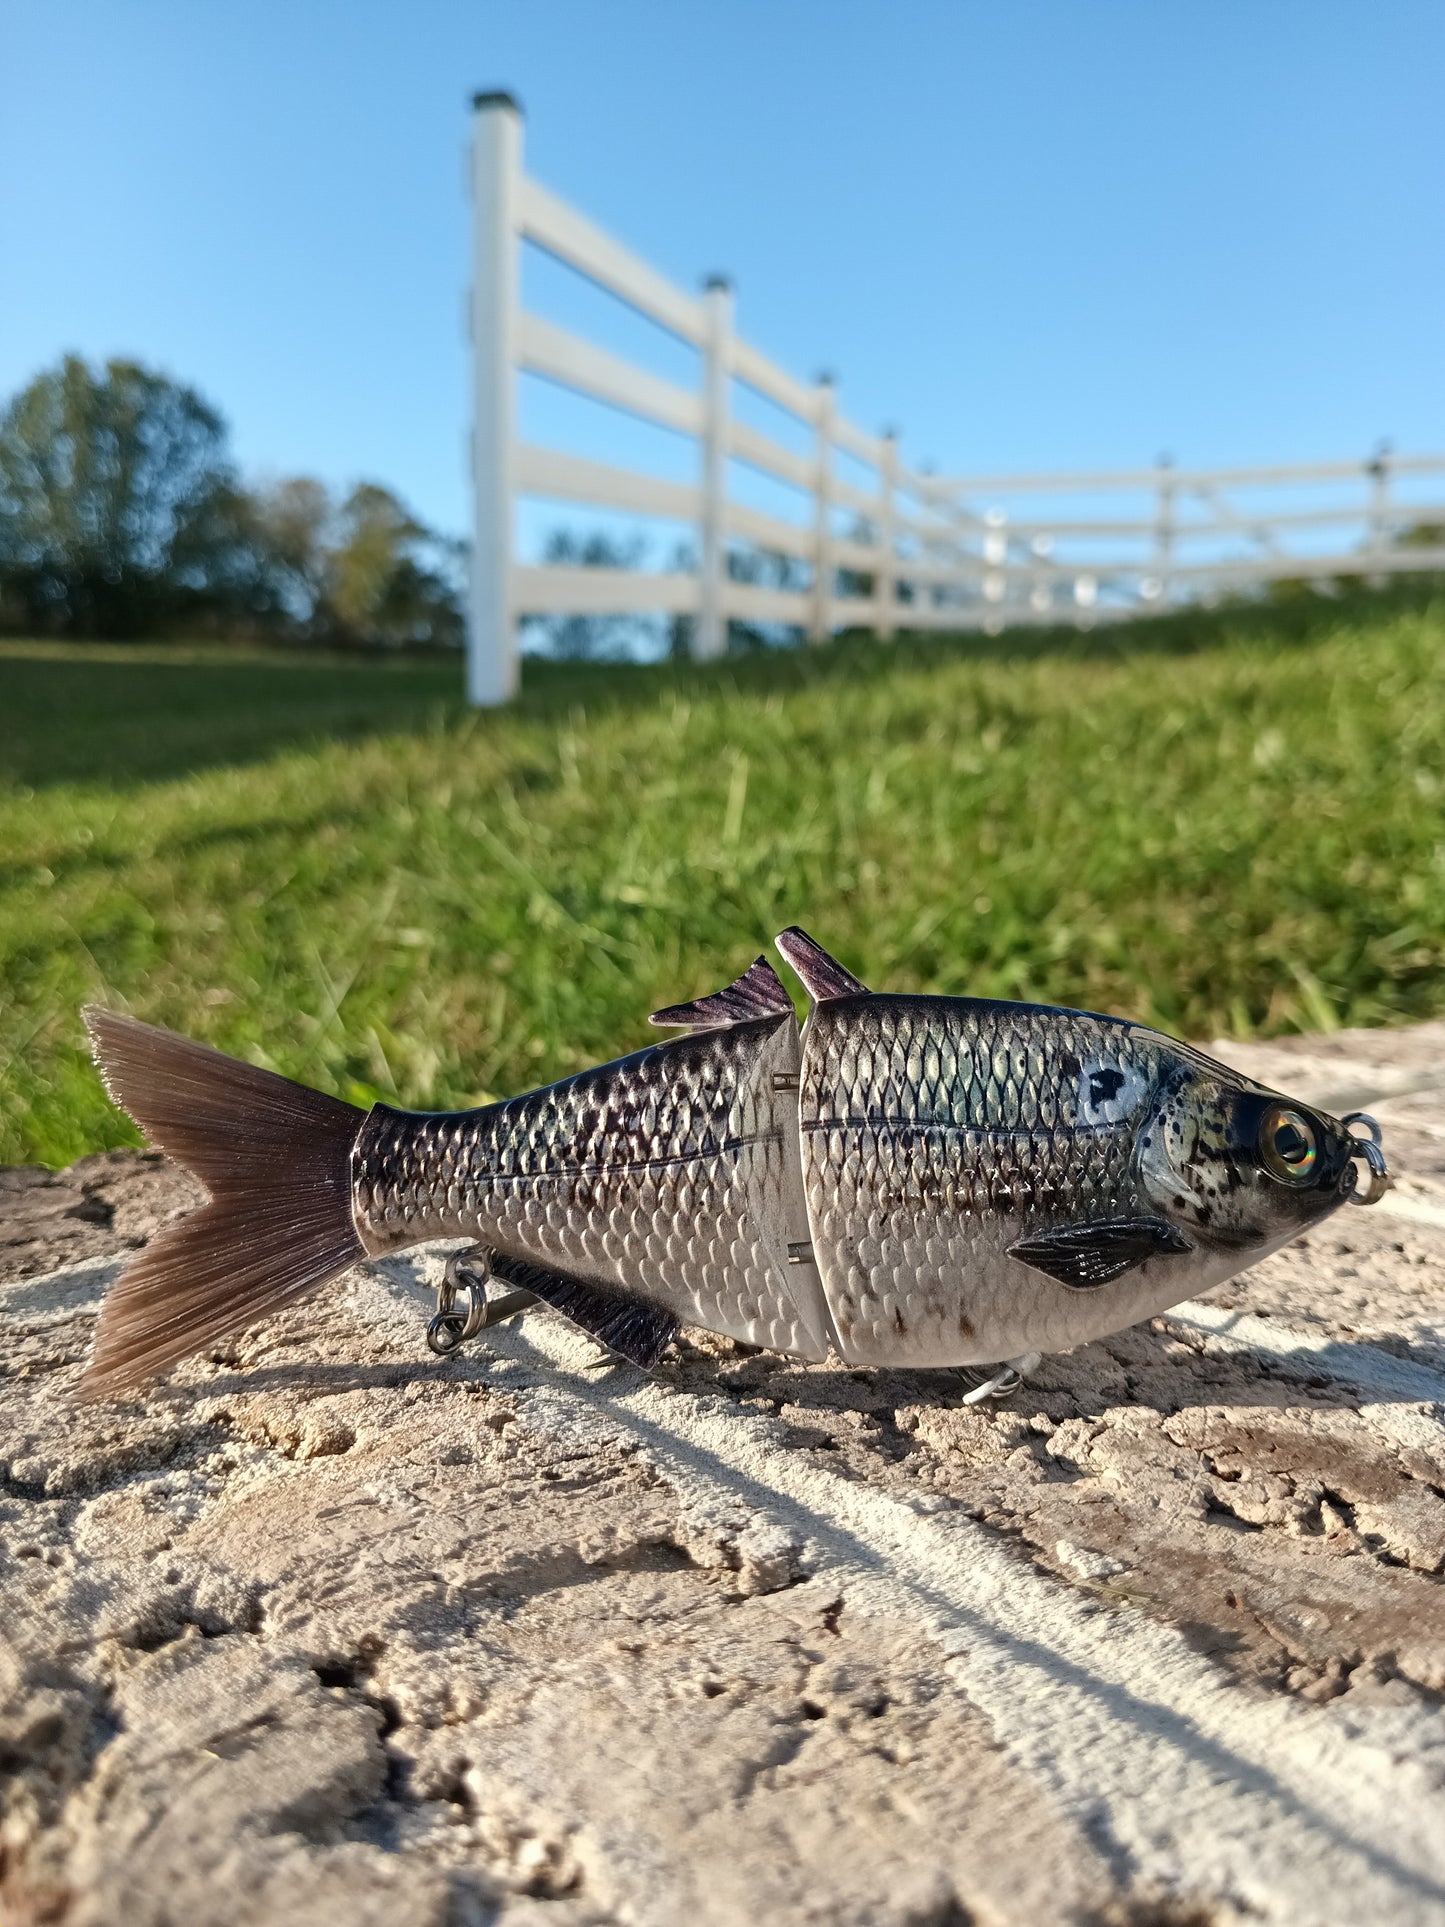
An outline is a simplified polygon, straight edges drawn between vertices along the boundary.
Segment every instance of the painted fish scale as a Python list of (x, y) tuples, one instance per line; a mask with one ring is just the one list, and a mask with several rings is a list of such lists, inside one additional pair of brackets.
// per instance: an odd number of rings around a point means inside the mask
[[(1008, 1255), (1010, 1246), (1029, 1233), (1085, 1219), (1127, 1216), (1147, 1210), (1132, 1174), (1135, 1115), (1109, 1099), (1090, 1108), (1092, 1067), (1108, 1067), (1104, 1087), (1141, 1101), (1154, 1082), (1159, 1058), (1149, 1033), (1110, 1020), (983, 1001), (870, 996), (820, 1002), (805, 1032), (800, 1107), (804, 1176), (815, 1254), (844, 1357), (851, 1362), (929, 1363), (996, 1360), (1004, 1343), (1051, 1350), (1077, 1341), (1080, 1326), (1098, 1320), (1100, 1293), (1090, 1304)], [(1136, 1274), (1126, 1290), (1150, 1285)]]
[(799, 1066), (796, 1024), (790, 1017), (750, 1022), (660, 1044), (610, 1066), (472, 1113), (426, 1121), (379, 1107), (357, 1147), (356, 1211), (364, 1242), (377, 1252), (428, 1237), (469, 1236), (503, 1254), (555, 1266), (663, 1306), (684, 1322), (816, 1359), (826, 1355), (830, 1336), (819, 1283), (811, 1268), (789, 1265), (788, 1245), (806, 1243), (795, 1095)]

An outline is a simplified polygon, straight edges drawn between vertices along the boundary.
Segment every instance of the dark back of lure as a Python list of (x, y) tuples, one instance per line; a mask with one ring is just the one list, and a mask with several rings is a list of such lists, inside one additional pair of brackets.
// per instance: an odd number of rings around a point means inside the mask
[(814, 1001), (801, 1036), (788, 993), (763, 957), (725, 991), (656, 1013), (653, 1022), (689, 1033), (518, 1098), (456, 1115), (359, 1110), (115, 1013), (87, 1013), (108, 1087), (158, 1145), (202, 1177), (213, 1201), (149, 1246), (107, 1298), (85, 1389), (95, 1397), (122, 1389), (334, 1276), (356, 1260), (440, 1237), (482, 1246), (497, 1276), (550, 1302), (624, 1355), (649, 1364), (683, 1322), (811, 1359), (912, 1366), (965, 1364), (1066, 1347), (1117, 1328), (1228, 1277), (1351, 1196), (1356, 1159), (1370, 1160), (1370, 1199), (1386, 1181), (1381, 1154), (1344, 1124), (1273, 1094), (1156, 1031), (1088, 1013), (962, 998), (875, 995), (796, 928), (777, 941)]

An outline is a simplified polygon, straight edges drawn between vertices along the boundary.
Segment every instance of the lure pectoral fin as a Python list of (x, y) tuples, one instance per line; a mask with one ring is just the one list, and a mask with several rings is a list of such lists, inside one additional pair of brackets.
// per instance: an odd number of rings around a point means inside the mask
[(1008, 1248), (1008, 1256), (1074, 1289), (1091, 1289), (1107, 1284), (1153, 1256), (1189, 1254), (1196, 1248), (1189, 1238), (1162, 1218), (1121, 1218), (1066, 1225), (1013, 1243)]

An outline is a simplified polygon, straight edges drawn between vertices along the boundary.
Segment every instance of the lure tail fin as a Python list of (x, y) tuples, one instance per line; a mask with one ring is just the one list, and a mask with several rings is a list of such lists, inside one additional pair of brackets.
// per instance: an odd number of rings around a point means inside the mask
[(93, 1008), (84, 1013), (107, 1089), (158, 1147), (197, 1176), (211, 1193), (207, 1205), (153, 1240), (107, 1294), (81, 1395), (89, 1400), (111, 1396), (137, 1385), (228, 1332), (244, 1327), (326, 1282), (365, 1255), (351, 1213), (350, 1156), (365, 1113), (341, 1101), (119, 1013)]

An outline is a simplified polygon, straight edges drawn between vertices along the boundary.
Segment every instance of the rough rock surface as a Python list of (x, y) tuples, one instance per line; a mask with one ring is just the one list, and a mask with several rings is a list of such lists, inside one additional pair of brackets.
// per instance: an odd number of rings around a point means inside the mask
[(443, 1363), (421, 1344), (432, 1259), (361, 1268), (333, 1292), (215, 1349), (146, 1399), (88, 1408), (71, 1401), (99, 1298), (127, 1255), (197, 1194), (158, 1158), (115, 1152), (61, 1172), (0, 1172), (0, 1919), (17, 1927), (214, 1927), (582, 1923), (868, 1922), (888, 1927), (1445, 1919), (1445, 1024), (1220, 1050), (1282, 1089), (1379, 1115), (1401, 1183), (1380, 1208), (1347, 1212), (1199, 1305), (1055, 1360), (1006, 1403), (968, 1408), (957, 1376), (809, 1367), (689, 1333), (649, 1379), (613, 1363), (549, 1311), (534, 1311)]

